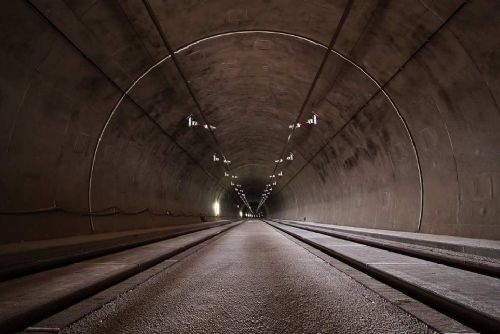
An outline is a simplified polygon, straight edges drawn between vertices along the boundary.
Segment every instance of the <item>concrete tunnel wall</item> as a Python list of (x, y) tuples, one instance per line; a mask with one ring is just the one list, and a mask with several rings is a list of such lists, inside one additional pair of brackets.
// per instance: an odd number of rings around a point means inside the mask
[[(29, 1), (7, 1), (0, 5), (1, 72), (0, 83), (0, 203), (2, 231), (1, 242), (49, 238), (99, 232), (159, 226), (214, 218), (212, 203), (219, 199), (222, 217), (236, 217), (241, 205), (212, 155), (217, 149), (206, 130), (186, 128), (186, 117), (197, 109), (142, 1)], [(500, 114), (499, 110), (500, 4), (496, 1), (353, 1), (355, 2), (304, 113), (303, 121), (313, 112), (319, 116), (318, 126), (296, 129), (290, 147), (296, 158), (278, 166), (284, 173), (265, 207), (272, 217), (376, 228), (499, 239)], [(223, 0), (204, 2), (166, 0), (149, 1), (209, 122), (217, 126), (215, 133), (249, 199), (258, 201), (301, 106), (347, 1)]]

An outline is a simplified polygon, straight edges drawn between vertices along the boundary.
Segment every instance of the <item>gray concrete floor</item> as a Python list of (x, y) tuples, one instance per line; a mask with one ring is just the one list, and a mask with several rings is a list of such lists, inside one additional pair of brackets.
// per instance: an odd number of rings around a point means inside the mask
[(298, 333), (424, 333), (431, 332), (426, 325), (362, 286), (327, 263), (285, 237), (269, 226), (257, 221), (249, 221), (237, 227), (192, 255), (133, 290), (67, 328), (63, 333)]

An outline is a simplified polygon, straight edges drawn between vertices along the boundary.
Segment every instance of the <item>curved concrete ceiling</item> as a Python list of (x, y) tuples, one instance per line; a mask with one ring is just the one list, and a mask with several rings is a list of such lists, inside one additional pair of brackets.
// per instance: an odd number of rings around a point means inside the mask
[[(8, 221), (5, 241), (161, 225), (168, 220), (202, 216), (213, 220), (213, 201), (220, 201), (223, 216), (236, 216), (243, 205), (224, 172), (239, 176), (232, 182), (241, 184), (250, 203), (257, 204), (271, 174), (283, 172), (266, 203), (266, 211), (276, 217), (358, 226), (500, 239), (498, 185), (500, 172), (499, 51), (499, 4), (494, 1), (354, 1), (331, 52), (326, 51), (348, 2), (344, 0), (176, 1), (52, 1), (32, 0), (2, 3), (1, 31), (2, 47), (0, 115), (2, 142), (0, 176), (2, 220)], [(288, 144), (289, 127), (299, 115), (302, 123), (314, 113), (320, 118), (316, 126), (296, 128)], [(188, 128), (186, 117), (217, 126), (213, 133), (202, 128)], [(294, 152), (294, 160), (276, 164), (282, 153)], [(212, 161), (214, 152), (232, 161), (230, 165)], [(311, 86), (326, 53), (327, 58), (315, 86)], [(302, 114), (301, 107), (313, 87)], [(175, 50), (173, 60), (167, 46)]]

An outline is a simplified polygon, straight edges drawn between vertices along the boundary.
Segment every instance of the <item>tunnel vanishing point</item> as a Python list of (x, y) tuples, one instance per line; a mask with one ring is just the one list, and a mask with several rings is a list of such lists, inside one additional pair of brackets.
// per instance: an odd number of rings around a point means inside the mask
[(456, 237), (500, 241), (500, 1), (492, 0), (209, 0), (15, 0), (0, 3), (0, 247), (22, 245), (129, 232), (254, 218), (314, 224), (309, 226), (413, 233), (430, 236)]

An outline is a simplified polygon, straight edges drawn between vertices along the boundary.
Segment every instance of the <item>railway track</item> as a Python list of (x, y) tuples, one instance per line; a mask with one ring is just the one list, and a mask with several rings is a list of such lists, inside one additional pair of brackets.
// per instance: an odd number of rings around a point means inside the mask
[(410, 249), (353, 235), (331, 232), (323, 229), (286, 222), (272, 221), (265, 221), (275, 228), (340, 260), (349, 265), (405, 293), (468, 326), (485, 333), (500, 333), (500, 280), (498, 274), (497, 267), (493, 265), (485, 270), (476, 264), (464, 262), (458, 264), (453, 257), (436, 254), (437, 256), (414, 249)]

